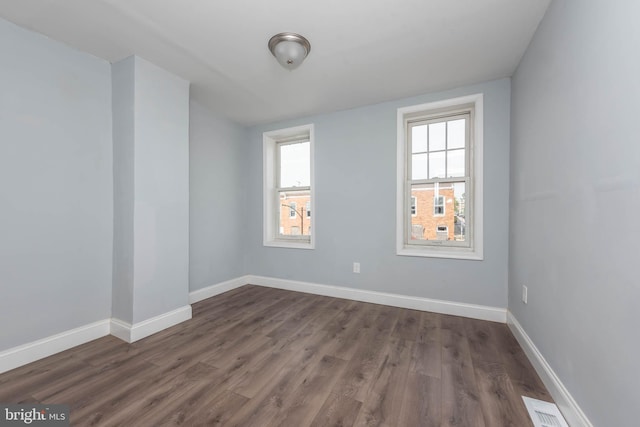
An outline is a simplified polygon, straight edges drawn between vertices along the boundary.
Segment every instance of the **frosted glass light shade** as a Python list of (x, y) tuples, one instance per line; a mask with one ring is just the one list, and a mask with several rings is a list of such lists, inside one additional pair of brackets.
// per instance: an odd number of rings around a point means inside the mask
[(271, 38), (268, 45), (270, 50), (280, 64), (285, 68), (291, 70), (295, 69), (301, 64), (308, 54), (310, 50), (310, 44), (306, 38), (294, 33), (280, 33)]
[(276, 45), (274, 54), (279, 63), (284, 67), (288, 69), (295, 69), (300, 65), (306, 56), (307, 53), (303, 46), (296, 42), (288, 41), (282, 41)]

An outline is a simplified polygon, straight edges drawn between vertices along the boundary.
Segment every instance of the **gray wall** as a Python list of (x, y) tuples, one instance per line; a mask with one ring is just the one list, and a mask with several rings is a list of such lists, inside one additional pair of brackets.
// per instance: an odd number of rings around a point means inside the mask
[(188, 139), (189, 119), (189, 83), (139, 57), (130, 57), (112, 65), (114, 178), (114, 241), (113, 317), (132, 324), (163, 314), (188, 304), (189, 236), (189, 143)]
[(134, 183), (135, 143), (135, 57), (131, 56), (112, 65), (113, 169), (114, 191), (113, 199), (114, 207), (113, 266), (112, 309), (112, 317), (133, 324), (134, 234), (134, 228), (133, 224), (135, 191)]
[(136, 323), (188, 305), (189, 275), (189, 83), (143, 59), (135, 57), (135, 151), (134, 184), (135, 188), (133, 229), (134, 233), (134, 301), (133, 322)]
[[(640, 261), (640, 223), (637, 217), (640, 210), (640, 126), (638, 100), (640, 93), (640, 27), (637, 22), (640, 11), (639, 2), (594, 0), (588, 2), (573, 0), (555, 0), (551, 5), (513, 79), (512, 124), (509, 308), (593, 423), (599, 426), (638, 426), (637, 404), (640, 400), (637, 365), (640, 343), (638, 336), (640, 289), (636, 268)], [(520, 301), (523, 283), (529, 287), (527, 306)]]
[(192, 291), (213, 285), (245, 274), (243, 262), (244, 233), (247, 228), (246, 199), (246, 177), (248, 172), (245, 157), (247, 133), (245, 129), (230, 121), (215, 115), (192, 99), (190, 109), (190, 282), (190, 290)]
[(111, 94), (109, 63), (75, 50), (0, 19), (0, 351), (110, 317), (111, 299), (113, 216), (112, 193)]
[[(245, 168), (248, 180), (246, 212), (246, 272), (253, 274), (362, 289), (500, 307), (507, 307), (507, 294), (510, 80), (504, 79), (445, 92), (431, 94), (286, 122), (251, 128)], [(484, 261), (405, 257), (396, 255), (395, 237), (397, 108), (481, 92), (484, 93), (485, 132), (484, 171), (485, 215), (484, 234)], [(307, 250), (264, 247), (262, 241), (262, 132), (307, 123), (315, 124), (315, 177), (317, 202), (312, 216), (316, 224), (316, 250)], [(353, 261), (361, 262), (361, 274), (352, 273)]]

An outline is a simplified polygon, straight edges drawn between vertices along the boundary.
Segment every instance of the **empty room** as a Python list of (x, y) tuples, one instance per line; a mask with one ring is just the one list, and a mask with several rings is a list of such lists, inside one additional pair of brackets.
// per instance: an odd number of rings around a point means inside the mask
[(640, 379), (636, 364), (640, 351), (640, 280), (632, 266), (640, 264), (640, 110), (633, 96), (640, 96), (640, 2), (625, 0), (461, 0), (310, 2), (291, 1), (5, 0), (0, 3), (0, 425), (119, 426), (512, 426), (631, 427), (639, 425)]

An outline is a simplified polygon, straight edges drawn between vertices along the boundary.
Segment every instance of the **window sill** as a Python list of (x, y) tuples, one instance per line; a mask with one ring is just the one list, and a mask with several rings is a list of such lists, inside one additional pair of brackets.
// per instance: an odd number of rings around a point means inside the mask
[(305, 249), (310, 250), (315, 248), (313, 242), (304, 241), (288, 240), (270, 240), (272, 241), (267, 241), (263, 243), (264, 246), (269, 247), (289, 248), (296, 249)]
[(404, 256), (421, 257), (454, 259), (469, 260), (474, 260), (479, 261), (483, 260), (483, 254), (470, 249), (441, 248), (406, 246), (397, 250), (397, 256)]

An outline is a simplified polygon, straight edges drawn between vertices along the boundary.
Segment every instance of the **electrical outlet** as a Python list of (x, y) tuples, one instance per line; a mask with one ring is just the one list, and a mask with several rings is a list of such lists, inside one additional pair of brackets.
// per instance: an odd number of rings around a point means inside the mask
[(527, 304), (528, 294), (528, 290), (527, 286), (523, 285), (522, 288), (522, 302), (525, 304)]
[(354, 262), (353, 265), (353, 273), (360, 273), (360, 263), (358, 262)]

